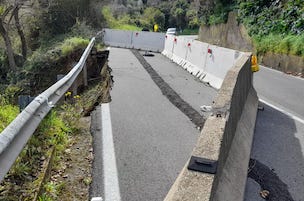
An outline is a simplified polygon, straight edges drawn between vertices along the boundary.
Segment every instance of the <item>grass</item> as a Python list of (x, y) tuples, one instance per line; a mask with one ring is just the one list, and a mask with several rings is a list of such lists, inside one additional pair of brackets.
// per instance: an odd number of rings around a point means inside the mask
[(198, 35), (199, 31), (199, 29), (185, 29), (180, 33), (178, 34), (180, 35)]
[(263, 36), (254, 36), (253, 38), (253, 42), (257, 52), (257, 54), (263, 54), (267, 52), (270, 52), (282, 54), (287, 54), (299, 56), (304, 57), (304, 34), (298, 35), (286, 35), (286, 36), (270, 34), (271, 35)]
[[(18, 157), (4, 181), (0, 184), (0, 189), (4, 189), (1, 198), (5, 198), (5, 200), (31, 200), (37, 192), (37, 186), (39, 182), (35, 182), (41, 180), (39, 172), (41, 169), (41, 164), (48, 156), (50, 147), (55, 147), (55, 155), (54, 164), (60, 164), (61, 159), (60, 157), (69, 143), (70, 136), (75, 129), (76, 123), (69, 124), (75, 120), (74, 118), (77, 113), (76, 109), (71, 109), (65, 112), (70, 113), (63, 115), (61, 107), (51, 111), (43, 120), (23, 150)], [(41, 196), (38, 200), (48, 200), (55, 197), (59, 193), (63, 186), (59, 185), (54, 186), (52, 183), (47, 183), (45, 187), (46, 194)], [(13, 106), (1, 104), (0, 112), (1, 111), (0, 115), (3, 119), (12, 120), (18, 112), (18, 108)], [(67, 103), (63, 105), (71, 105)], [(73, 117), (73, 120), (69, 119)], [(3, 122), (1, 119), (1, 125)]]
[(4, 99), (0, 97), (0, 132), (2, 132), (5, 128), (5, 127), (9, 125), (10, 121), (11, 123), (19, 113), (19, 108), (17, 106), (10, 104), (6, 103), (8, 102), (4, 100)]
[(79, 37), (71, 37), (73, 38), (69, 38), (65, 40), (61, 46), (61, 51), (63, 56), (65, 56), (72, 52), (76, 49), (81, 48), (86, 48), (90, 41), (87, 39), (86, 39)]
[(111, 11), (110, 7), (106, 6), (102, 8), (102, 14), (105, 19), (106, 22), (109, 27), (109, 28), (114, 29), (124, 30), (139, 31), (143, 28), (139, 27), (138, 27), (133, 23), (130, 17), (131, 16), (125, 15), (119, 18), (118, 19), (114, 17)]

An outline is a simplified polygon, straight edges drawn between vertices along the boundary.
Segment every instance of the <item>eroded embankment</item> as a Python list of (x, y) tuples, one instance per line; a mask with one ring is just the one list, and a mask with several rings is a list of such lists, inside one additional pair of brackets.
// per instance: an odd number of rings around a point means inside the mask
[[(61, 102), (57, 104), (49, 116), (44, 120), (23, 151), (17, 160), (15, 164), (2, 183), (0, 187), (0, 200), (61, 200), (65, 201), (70, 200), (88, 200), (88, 195), (89, 185), (91, 181), (92, 143), (90, 132), (90, 118), (82, 116), (89, 114), (91, 109), (103, 101), (109, 101), (110, 99), (108, 90), (111, 88), (112, 78), (110, 74), (111, 70), (107, 66), (108, 51), (103, 51), (95, 54), (95, 62), (89, 61), (87, 64), (88, 71), (87, 75), (88, 85), (83, 87), (83, 73), (81, 73), (75, 82), (74, 86), (77, 90), (71, 90), (67, 92)], [(52, 127), (44, 127), (45, 124)], [(76, 91), (79, 94), (72, 94)], [(94, 54), (91, 59), (94, 60)]]

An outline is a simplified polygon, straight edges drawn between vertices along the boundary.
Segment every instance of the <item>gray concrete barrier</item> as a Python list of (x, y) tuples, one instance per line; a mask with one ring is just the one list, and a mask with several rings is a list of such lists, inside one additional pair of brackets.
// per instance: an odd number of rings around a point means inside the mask
[(217, 96), (212, 106), (213, 110), (212, 114), (207, 120), (192, 154), (194, 156), (218, 161), (217, 170), (216, 174), (211, 174), (188, 170), (188, 161), (183, 169), (167, 195), (165, 201), (205, 201), (209, 200), (216, 201), (242, 201), (244, 198), (245, 185), (247, 176), (247, 171), (253, 137), (258, 104), (258, 98), (255, 90), (252, 85), (251, 59), (251, 54), (245, 53), (228, 72), (225, 78)]
[(110, 46), (114, 47), (127, 48), (142, 50), (157, 52), (159, 52), (163, 51), (165, 42), (165, 34), (163, 33), (158, 32), (136, 31), (117, 30), (111, 29), (103, 29), (102, 31), (104, 44)]

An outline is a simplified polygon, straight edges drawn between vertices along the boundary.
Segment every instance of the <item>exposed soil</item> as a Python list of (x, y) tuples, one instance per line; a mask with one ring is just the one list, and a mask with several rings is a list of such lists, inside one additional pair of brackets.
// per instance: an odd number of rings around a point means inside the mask
[(74, 135), (69, 147), (65, 151), (63, 156), (61, 157), (62, 159), (59, 170), (55, 171), (52, 171), (50, 180), (56, 183), (63, 183), (63, 187), (62, 191), (56, 200), (65, 201), (73, 201), (78, 200), (80, 201), (89, 199), (88, 191), (91, 180), (91, 164), (93, 157), (91, 145), (92, 144), (92, 140), (90, 132), (90, 117), (84, 117), (80, 119), (79, 129), (80, 127), (79, 134)]

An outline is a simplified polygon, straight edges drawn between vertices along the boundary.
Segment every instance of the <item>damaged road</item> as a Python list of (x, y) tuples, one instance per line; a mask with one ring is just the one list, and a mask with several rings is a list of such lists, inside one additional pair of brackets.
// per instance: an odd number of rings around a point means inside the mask
[[(135, 201), (150, 200), (163, 200), (174, 181), (188, 159), (195, 144), (200, 130), (196, 127), (202, 127), (205, 114), (199, 111), (200, 105), (210, 105), (217, 92), (208, 86), (204, 85), (200, 82), (193, 79), (193, 76), (175, 64), (167, 60), (160, 60), (161, 55), (158, 54), (154, 57), (150, 57), (144, 64), (150, 66), (154, 71), (154, 75), (158, 74), (157, 78), (160, 82), (151, 79), (152, 76), (143, 68), (143, 62), (138, 60), (130, 50), (114, 48), (110, 49), (109, 66), (113, 69), (112, 73), (115, 83), (111, 92), (111, 96), (110, 109), (112, 138), (114, 146), (114, 151), (116, 166), (112, 170), (117, 170), (118, 190), (120, 200), (131, 200)], [(109, 165), (107, 160), (102, 159), (95, 155), (95, 160), (102, 164), (96, 171), (98, 175), (94, 176), (94, 169), (93, 172), (93, 179), (99, 182), (97, 187), (91, 191), (91, 197), (103, 197), (104, 200), (108, 200), (105, 186), (114, 185), (105, 178), (104, 171), (104, 167)], [(91, 121), (96, 124), (102, 124), (93, 126), (93, 138), (99, 141), (103, 141), (100, 130), (103, 130), (103, 120)], [(184, 82), (191, 83), (191, 86), (183, 85), (177, 85), (169, 80), (172, 78), (180, 79)], [(175, 102), (170, 100), (162, 88), (163, 86), (174, 95)], [(105, 152), (105, 147), (98, 145), (94, 145), (98, 147), (94, 152)], [(96, 112), (97, 116), (101, 114), (98, 118), (102, 120), (104, 113)], [(188, 115), (184, 110), (191, 110), (190, 114), (194, 114), (194, 117)], [(190, 93), (182, 93), (186, 91), (190, 91)], [(201, 100), (196, 102), (194, 100)]]

